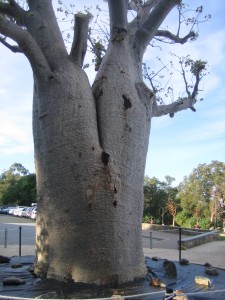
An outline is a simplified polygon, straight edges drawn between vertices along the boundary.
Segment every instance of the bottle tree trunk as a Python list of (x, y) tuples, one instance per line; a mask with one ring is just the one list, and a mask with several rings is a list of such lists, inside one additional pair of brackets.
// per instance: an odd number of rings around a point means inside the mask
[[(130, 61), (120, 64), (126, 51), (121, 51), (121, 56), (113, 62), (113, 50), (94, 84), (93, 92), (95, 100), (85, 75), (81, 69), (76, 68), (69, 62), (63, 62), (66, 71), (57, 72), (47, 83), (35, 83), (33, 118), (36, 169), (37, 173), (38, 207), (36, 247), (36, 272), (49, 278), (56, 278), (60, 280), (71, 279), (77, 282), (94, 282), (100, 284), (121, 283), (144, 277), (146, 272), (142, 247), (142, 239), (141, 224), (143, 209), (143, 179), (150, 124), (150, 116), (146, 112), (146, 105), (140, 101), (132, 74), (134, 70)], [(109, 72), (107, 66), (113, 64)]]
[[(144, 48), (135, 47), (133, 35), (126, 30), (126, 17), (123, 16), (117, 20), (117, 14), (113, 11), (115, 3), (110, 0), (111, 28), (111, 40), (95, 81), (91, 89), (82, 70), (68, 61), (62, 60), (60, 69), (50, 79), (46, 87), (38, 84), (35, 93), (34, 124), (35, 157), (38, 182), (38, 203), (36, 263), (36, 272), (49, 278), (56, 278), (61, 280), (72, 279), (77, 282), (94, 282), (98, 284), (119, 284), (144, 277), (146, 273), (142, 244), (142, 235), (141, 226), (143, 211), (143, 182), (152, 111), (153, 95), (143, 84), (141, 72), (141, 64)], [(120, 5), (126, 5), (126, 1), (119, 1)]]

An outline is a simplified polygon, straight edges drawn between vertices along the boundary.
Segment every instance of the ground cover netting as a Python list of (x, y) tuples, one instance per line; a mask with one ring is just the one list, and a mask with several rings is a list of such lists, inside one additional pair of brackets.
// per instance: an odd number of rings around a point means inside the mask
[[(103, 287), (97, 287), (93, 285), (88, 285), (77, 283), (62, 283), (52, 280), (42, 281), (34, 276), (29, 270), (32, 266), (34, 260), (34, 256), (12, 257), (9, 263), (0, 264), (0, 299), (5, 299), (4, 297), (10, 297), (33, 298), (38, 297), (54, 299), (91, 299), (102, 298), (109, 299), (118, 295), (125, 299), (164, 299), (166, 288), (150, 286), (149, 279), (131, 285), (127, 284), (119, 288)], [(163, 263), (165, 260), (160, 259), (156, 261), (151, 258), (146, 258), (146, 264), (151, 269), (151, 273), (158, 278), (168, 287), (173, 290), (182, 290), (188, 297), (188, 299), (210, 299), (225, 300), (225, 270), (217, 268), (219, 275), (205, 275), (205, 267), (197, 264), (181, 265), (177, 262), (174, 262), (177, 270), (177, 276), (173, 278), (169, 277), (165, 272), (163, 268)], [(2, 284), (4, 279), (11, 276), (15, 276), (24, 280), (25, 284), (11, 286)], [(210, 286), (202, 286), (195, 283), (195, 276), (201, 276), (208, 277), (211, 283)], [(12, 265), (22, 265), (18, 268), (12, 268)]]

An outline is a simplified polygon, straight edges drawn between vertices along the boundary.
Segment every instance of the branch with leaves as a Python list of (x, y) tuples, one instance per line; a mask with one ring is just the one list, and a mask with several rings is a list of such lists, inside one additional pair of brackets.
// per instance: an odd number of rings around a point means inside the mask
[[(170, 69), (174, 68), (173, 65), (165, 65), (157, 72), (153, 72), (150, 74), (148, 69), (146, 65), (143, 66), (144, 74), (144, 78), (148, 80), (153, 90), (156, 95), (156, 99), (153, 106), (153, 116), (157, 117), (168, 114), (173, 117), (176, 112), (184, 110), (188, 108), (195, 112), (194, 104), (197, 102), (198, 93), (200, 89), (199, 86), (202, 79), (206, 74), (206, 68), (207, 62), (199, 60), (195, 61), (190, 58), (190, 55), (182, 58), (178, 58), (176, 55), (172, 55), (179, 59), (179, 64), (181, 69), (181, 70), (176, 69), (176, 71), (180, 73), (183, 79), (184, 84), (186, 92), (186, 96), (180, 97), (175, 101), (169, 104), (163, 104), (163, 101), (161, 97), (157, 97), (157, 93), (165, 90), (165, 86), (161, 87), (154, 83), (155, 77), (158, 76), (161, 71), (166, 68)], [(192, 75), (191, 81), (187, 79), (187, 73)], [(167, 93), (173, 92), (171, 87), (167, 87)], [(171, 70), (169, 75), (172, 76)]]

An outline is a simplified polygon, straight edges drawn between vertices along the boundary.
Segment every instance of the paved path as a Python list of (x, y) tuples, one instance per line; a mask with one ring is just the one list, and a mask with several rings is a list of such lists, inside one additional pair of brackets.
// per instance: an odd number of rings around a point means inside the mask
[[(22, 256), (29, 255), (34, 255), (35, 251), (35, 223), (32, 221), (8, 216), (0, 215), (0, 255), (8, 256), (10, 257), (19, 255), (19, 226), (22, 226), (22, 243), (21, 252)], [(175, 261), (179, 261), (179, 252), (177, 248), (178, 234), (176, 234), (160, 231), (152, 231), (152, 249), (150, 249), (150, 230), (143, 230), (143, 248), (145, 256), (153, 257), (156, 256), (162, 259), (167, 259)], [(215, 241), (186, 250), (181, 251), (181, 258), (186, 258), (191, 263), (203, 264), (207, 262), (216, 267), (225, 269), (225, 241)], [(8, 228), (8, 237), (7, 248), (5, 247), (4, 242), (5, 228)]]
[[(179, 261), (179, 251), (177, 246), (177, 242), (179, 239), (178, 234), (174, 234), (161, 231), (152, 231), (152, 249), (150, 249), (150, 245), (149, 230), (143, 230), (143, 248), (145, 256), (153, 257), (156, 256), (162, 259), (167, 259), (175, 261)], [(216, 267), (220, 268), (225, 269), (225, 241), (214, 241), (189, 249), (181, 251), (181, 258), (185, 258), (189, 260), (190, 263), (203, 264), (207, 262)]]

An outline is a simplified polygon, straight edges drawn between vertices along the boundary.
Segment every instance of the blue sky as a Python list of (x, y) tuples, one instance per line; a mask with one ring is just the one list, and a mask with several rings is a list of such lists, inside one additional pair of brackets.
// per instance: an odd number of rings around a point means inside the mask
[[(170, 50), (179, 55), (191, 54), (194, 59), (208, 60), (208, 70), (210, 74), (203, 80), (201, 96), (205, 99), (196, 104), (196, 113), (189, 110), (177, 113), (173, 119), (167, 116), (153, 119), (146, 165), (146, 174), (150, 177), (154, 176), (163, 181), (166, 174), (176, 178), (176, 185), (200, 163), (209, 163), (213, 160), (225, 161), (225, 87), (224, 83), (225, 73), (225, 25), (224, 20), (225, 2), (220, 0), (188, 0), (196, 6), (203, 4), (204, 12), (212, 15), (211, 20), (200, 25), (200, 35), (197, 41), (183, 46), (177, 46), (173, 49), (167, 49), (161, 54), (166, 57)], [(32, 132), (32, 89), (33, 85), (31, 69), (25, 57), (20, 54), (14, 54), (0, 44), (0, 162), (0, 172), (8, 168), (15, 162), (22, 163), (30, 172), (34, 172), (34, 162)], [(146, 53), (146, 62), (152, 66), (154, 61), (154, 55), (153, 50)], [(182, 88), (178, 77), (174, 83), (173, 88), (180, 92)], [(87, 4), (102, 3), (102, 1), (82, 1)], [(168, 20), (168, 24), (174, 24), (173, 16)], [(93, 72), (90, 77), (94, 77)]]

